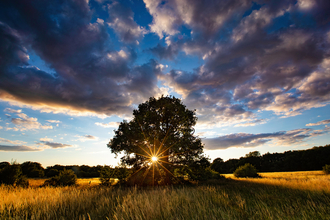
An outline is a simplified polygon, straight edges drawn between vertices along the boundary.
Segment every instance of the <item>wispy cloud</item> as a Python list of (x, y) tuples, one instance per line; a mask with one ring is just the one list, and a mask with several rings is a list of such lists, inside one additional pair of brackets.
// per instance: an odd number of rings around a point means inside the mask
[(54, 123), (61, 123), (61, 121), (57, 120), (46, 120), (47, 122)]
[(23, 145), (0, 145), (0, 151), (16, 151), (20, 152), (35, 151), (41, 151), (44, 149), (36, 148), (32, 147)]
[(315, 123), (311, 123), (305, 125), (307, 126), (316, 126), (325, 124), (329, 124), (330, 123), (330, 119), (326, 120), (323, 120)]
[(13, 144), (16, 145), (20, 145), (28, 143), (23, 141), (17, 140), (13, 141), (8, 139), (2, 138), (0, 138), (0, 142)]
[(56, 149), (59, 148), (64, 148), (73, 147), (73, 145), (66, 144), (54, 142), (44, 141), (39, 141), (41, 142), (37, 144), (40, 145), (41, 145)]
[(80, 142), (91, 141), (97, 141), (99, 138), (95, 136), (91, 135), (85, 135), (81, 136), (77, 135), (75, 137), (79, 138), (75, 141), (82, 141)]
[(205, 144), (205, 148), (209, 150), (222, 149), (233, 147), (254, 147), (259, 146), (271, 141), (277, 146), (281, 146), (286, 145), (284, 146), (292, 145), (304, 142), (309, 138), (314, 137), (328, 133), (330, 130), (329, 126), (322, 130), (315, 130), (306, 128), (298, 129), (287, 131), (283, 131), (271, 133), (262, 133), (256, 134), (244, 133), (240, 133), (232, 134), (221, 136), (214, 138), (206, 138), (202, 140)]
[(101, 126), (107, 128), (111, 127), (116, 128), (118, 127), (120, 123), (118, 122), (114, 122), (104, 123), (96, 122), (95, 124), (99, 126)]

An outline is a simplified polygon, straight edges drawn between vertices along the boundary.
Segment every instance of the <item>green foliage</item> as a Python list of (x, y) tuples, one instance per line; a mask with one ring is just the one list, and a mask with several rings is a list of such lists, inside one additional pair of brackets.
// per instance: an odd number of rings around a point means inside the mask
[(104, 166), (102, 170), (100, 172), (100, 177), (101, 185), (111, 186), (112, 185), (115, 183), (115, 169), (112, 168), (108, 166)]
[[(152, 181), (158, 183), (171, 184), (173, 170), (176, 165), (186, 166), (202, 159), (203, 147), (200, 139), (193, 135), (194, 131), (193, 127), (196, 123), (197, 119), (195, 115), (195, 111), (188, 110), (181, 100), (174, 97), (162, 97), (158, 99), (152, 97), (146, 102), (139, 105), (137, 110), (133, 111), (133, 118), (130, 122), (124, 121), (120, 124), (113, 137), (107, 146), (111, 149), (111, 152), (115, 154), (124, 153), (124, 155), (121, 159), (122, 164), (132, 167), (134, 172), (143, 168), (149, 168), (142, 170), (148, 171), (152, 164), (150, 160), (151, 156), (155, 155), (161, 158), (157, 163), (157, 179)], [(154, 172), (149, 172), (149, 175), (154, 175)]]
[(47, 185), (54, 186), (68, 186), (75, 185), (77, 181), (77, 177), (73, 170), (67, 170), (65, 169), (61, 171), (60, 170), (59, 175), (55, 176), (50, 179), (46, 180), (44, 184), (46, 187)]
[(252, 165), (248, 163), (244, 165), (239, 167), (235, 170), (234, 175), (236, 177), (260, 177), (258, 173), (257, 172), (256, 168)]
[(325, 165), (323, 168), (323, 172), (326, 174), (330, 174), (330, 165)]
[(44, 169), (41, 165), (40, 163), (28, 161), (21, 164), (21, 168), (24, 175), (30, 178), (37, 178), (44, 177)]
[(119, 182), (119, 184), (124, 183), (125, 183), (127, 179), (131, 173), (131, 171), (125, 167), (118, 167), (112, 168), (109, 166), (105, 166), (101, 169), (100, 173), (100, 177), (101, 185), (112, 186), (116, 181), (117, 178)]
[(260, 157), (261, 155), (259, 151), (252, 151), (254, 152), (249, 152), (249, 153), (244, 156), (246, 157)]
[(28, 187), (29, 185), (29, 183), (27, 179), (22, 173), (21, 167), (20, 164), (18, 164), (14, 162), (15, 163), (9, 164), (10, 163), (2, 164), (2, 169), (0, 169), (0, 184), (10, 185), (17, 186)]

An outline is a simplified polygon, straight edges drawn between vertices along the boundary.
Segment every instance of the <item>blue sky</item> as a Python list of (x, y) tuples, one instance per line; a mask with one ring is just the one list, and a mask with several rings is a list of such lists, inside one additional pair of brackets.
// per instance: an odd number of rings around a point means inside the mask
[(256, 150), (262, 153), (304, 149), (329, 144), (330, 114), (330, 2), (319, 0), (259, 0), (219, 1), (175, 0), (113, 1), (101, 0), (35, 1), (13, 0), (0, 2), (0, 161), (35, 161), (47, 166), (56, 164), (71, 165), (117, 165), (120, 157), (115, 158), (106, 145), (113, 136), (113, 131), (122, 120), (130, 120), (133, 109), (153, 96), (170, 95), (180, 98), (189, 109), (196, 109), (198, 120), (195, 133), (203, 140), (205, 154), (212, 159), (219, 157), (224, 159), (237, 158)]

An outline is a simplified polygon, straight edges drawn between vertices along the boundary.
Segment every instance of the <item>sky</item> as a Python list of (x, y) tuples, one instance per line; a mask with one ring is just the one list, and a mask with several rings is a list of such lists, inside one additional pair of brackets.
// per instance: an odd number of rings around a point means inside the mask
[(101, 0), (31, 0), (0, 1), (0, 161), (17, 162), (33, 161), (41, 163), (44, 167), (57, 164), (68, 165), (118, 165), (120, 156), (114, 157), (107, 145), (121, 121), (132, 119), (133, 109), (150, 98), (170, 95), (181, 99), (188, 109), (195, 110), (198, 120), (194, 133), (201, 138), (204, 145), (204, 153), (212, 160), (219, 157), (225, 160), (241, 157), (252, 151), (258, 151), (262, 154), (306, 149), (330, 143), (330, 0), (231, 0), (213, 1), (191, 0), (122, 0), (115, 1)]

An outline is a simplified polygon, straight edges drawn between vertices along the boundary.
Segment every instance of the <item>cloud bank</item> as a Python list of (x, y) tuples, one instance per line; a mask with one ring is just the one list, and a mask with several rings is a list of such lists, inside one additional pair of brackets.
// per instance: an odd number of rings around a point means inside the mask
[[(210, 127), (231, 125), (242, 126), (250, 126), (265, 122), (259, 117), (258, 112), (269, 111), (281, 117), (296, 116), (309, 109), (328, 105), (330, 100), (330, 1), (261, 0), (255, 1), (247, 0), (219, 1), (179, 0), (144, 0), (143, 13), (151, 19), (147, 22), (140, 18), (132, 2), (120, 1), (54, 1), (35, 1), (13, 0), (0, 2), (0, 99), (16, 106), (27, 107), (45, 112), (62, 113), (73, 115), (96, 115), (103, 117), (114, 115), (130, 115), (137, 104), (145, 101), (151, 96), (157, 96), (165, 90), (158, 87), (160, 79), (172, 91), (181, 95), (185, 104), (192, 109), (197, 109), (200, 126)], [(179, 55), (196, 57), (202, 61), (198, 68), (189, 71), (171, 68), (166, 72), (158, 60), (171, 60), (177, 63)], [(14, 110), (7, 111), (22, 116), (12, 120), (19, 130), (44, 126)], [(44, 68), (36, 66), (31, 58), (35, 56), (46, 63)], [(160, 40), (153, 44), (146, 42), (156, 37)], [(149, 59), (142, 59), (147, 53)], [(139, 45), (146, 39), (143, 46)]]

